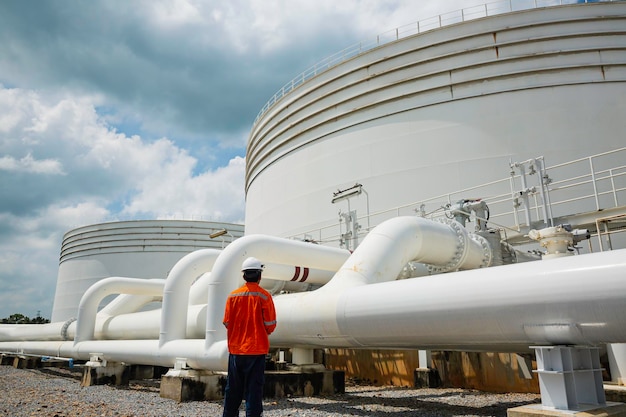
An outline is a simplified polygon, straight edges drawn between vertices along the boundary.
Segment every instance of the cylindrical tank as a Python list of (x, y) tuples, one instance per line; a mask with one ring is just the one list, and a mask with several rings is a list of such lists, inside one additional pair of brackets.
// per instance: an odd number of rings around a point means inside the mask
[[(267, 110), (254, 124), (248, 143), (246, 179), (246, 232), (290, 236), (338, 223), (337, 211), (357, 210), (360, 216), (508, 177), (511, 163), (541, 156), (552, 165), (623, 147), (626, 116), (626, 2), (596, 2), (550, 7), (514, 12), (451, 25), (394, 41), (354, 57), (304, 82)], [(367, 192), (348, 202), (332, 204), (333, 193), (359, 183)]]
[(57, 284), (51, 320), (53, 322), (63, 321), (76, 317), (79, 303), (82, 296), (89, 287), (101, 279), (114, 276), (140, 278), (166, 278), (171, 268), (185, 255), (195, 250), (207, 248), (221, 249), (233, 240), (243, 235), (243, 225), (237, 224), (202, 221), (168, 220), (138, 220), (95, 224), (74, 229), (66, 233), (62, 243)]

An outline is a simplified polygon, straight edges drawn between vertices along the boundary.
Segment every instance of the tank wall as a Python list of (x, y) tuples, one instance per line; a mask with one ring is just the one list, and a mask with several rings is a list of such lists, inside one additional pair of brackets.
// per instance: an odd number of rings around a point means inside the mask
[(338, 221), (337, 210), (348, 211), (347, 201), (331, 205), (332, 193), (360, 182), (368, 192), (350, 200), (350, 208), (363, 215), (401, 205), (507, 177), (510, 163), (544, 155), (548, 166), (622, 147), (626, 104), (626, 41), (619, 28), (626, 24), (626, 3), (581, 5), (526, 11), (469, 22), (394, 42), (353, 59), (302, 85), (262, 117), (250, 135), (247, 174), (246, 233), (265, 233), (290, 236)]
[[(81, 297), (89, 287), (104, 278), (117, 276), (149, 279), (154, 278), (164, 279), (177, 261), (192, 251), (207, 248), (221, 249), (234, 239), (243, 235), (243, 225), (215, 222), (193, 221), (165, 221), (154, 220), (105, 223), (77, 228), (66, 233), (62, 244), (60, 262), (51, 321), (56, 322), (67, 320), (76, 316)], [(211, 239), (208, 235), (224, 229), (228, 233)]]
[[(507, 177), (510, 171), (509, 162), (544, 156), (548, 164), (555, 164), (622, 147), (624, 143), (621, 133), (626, 129), (626, 121), (618, 115), (626, 106), (626, 83), (618, 85), (560, 86), (549, 90), (535, 89), (489, 96), (435, 106), (391, 116), (359, 125), (300, 148), (269, 166), (251, 185), (247, 195), (246, 233), (274, 233), (287, 236), (315, 228), (329, 221), (336, 223), (338, 210), (348, 211), (347, 202), (331, 204), (333, 192), (361, 183), (367, 191), (371, 213)], [(364, 194), (352, 199), (350, 209), (366, 214), (368, 202)], [(610, 100), (610, 105), (599, 108), (597, 103)], [(481, 199), (485, 195), (467, 196)]]

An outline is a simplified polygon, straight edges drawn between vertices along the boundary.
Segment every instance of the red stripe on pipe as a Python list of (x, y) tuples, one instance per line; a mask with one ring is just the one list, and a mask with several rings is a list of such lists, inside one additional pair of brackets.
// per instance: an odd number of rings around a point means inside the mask
[(308, 277), (309, 273), (309, 268), (306, 267), (302, 269), (304, 269), (303, 278), (299, 281), (301, 282), (305, 282)]
[(289, 281), (297, 281), (300, 275), (300, 267), (296, 266), (295, 265), (295, 270), (293, 278)]

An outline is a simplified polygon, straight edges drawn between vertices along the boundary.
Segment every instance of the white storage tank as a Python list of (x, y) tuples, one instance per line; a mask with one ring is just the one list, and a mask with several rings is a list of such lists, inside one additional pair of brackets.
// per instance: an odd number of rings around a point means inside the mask
[(238, 224), (202, 221), (168, 220), (140, 220), (105, 223), (86, 226), (71, 230), (64, 235), (61, 250), (59, 271), (51, 321), (56, 322), (65, 321), (76, 317), (79, 303), (82, 296), (89, 287), (101, 279), (109, 277), (158, 278), (165, 279), (175, 263), (188, 253), (200, 249), (210, 248), (221, 249), (233, 240), (243, 235), (243, 225)]
[[(246, 184), (246, 233), (264, 233), (282, 236), (305, 236), (307, 232), (338, 223), (338, 210), (348, 210), (347, 204), (332, 204), (333, 193), (359, 183), (367, 193), (351, 203), (361, 216), (504, 178), (509, 174), (509, 163), (543, 156), (548, 166), (625, 147), (626, 116), (626, 2), (596, 2), (517, 11), (463, 22), (401, 38), (355, 56), (308, 79), (276, 101), (255, 122), (248, 141)], [(582, 206), (580, 211), (596, 209)]]

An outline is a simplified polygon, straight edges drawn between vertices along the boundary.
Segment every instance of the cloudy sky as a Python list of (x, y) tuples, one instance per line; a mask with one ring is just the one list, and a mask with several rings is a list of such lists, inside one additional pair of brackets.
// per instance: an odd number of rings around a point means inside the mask
[(15, 313), (50, 318), (63, 233), (80, 226), (109, 221), (137, 219), (199, 219), (242, 223), (244, 216), (244, 187), (245, 145), (251, 125), (264, 103), (283, 85), (303, 71), (335, 52), (393, 28), (485, 2), (481, 0), (308, 0), (42, 0), (38, 1), (4, 0), (0, 2), (0, 319)]

